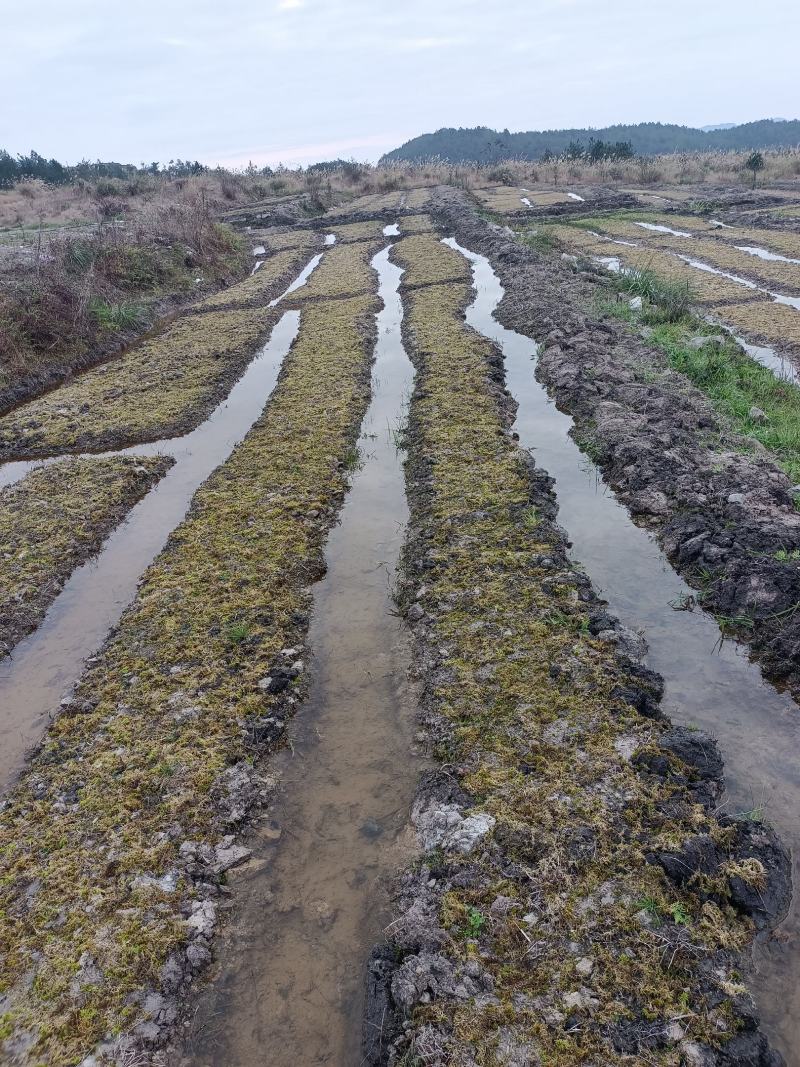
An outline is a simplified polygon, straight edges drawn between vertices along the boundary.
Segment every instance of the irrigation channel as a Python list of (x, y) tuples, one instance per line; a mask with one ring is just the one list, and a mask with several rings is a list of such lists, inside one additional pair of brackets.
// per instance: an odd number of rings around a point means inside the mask
[[(223, 463), (260, 415), (277, 380), (280, 369), (298, 331), (300, 312), (287, 310), (274, 327), (269, 338), (227, 396), (198, 428), (182, 437), (153, 442), (102, 455), (171, 455), (176, 461), (167, 473), (131, 511), (125, 521), (109, 536), (99, 554), (74, 571), (39, 626), (0, 663), (0, 705), (4, 711), (0, 725), (0, 790), (5, 789), (22, 767), (26, 751), (40, 738), (54, 709), (76, 681), (88, 656), (98, 649), (135, 594), (138, 581), (187, 512), (193, 494), (219, 464)], [(6, 463), (0, 470), (0, 486), (16, 483), (42, 460)], [(272, 306), (304, 284), (322, 257), (317, 254)], [(58, 462), (62, 457), (53, 457), (43, 462)]]
[[(800, 748), (800, 715), (794, 701), (765, 682), (741, 645), (722, 638), (714, 618), (700, 611), (677, 611), (672, 606), (693, 592), (672, 569), (654, 539), (635, 524), (604, 483), (598, 471), (569, 436), (573, 419), (558, 410), (534, 375), (535, 341), (501, 326), (493, 316), (504, 291), (488, 260), (448, 238), (445, 242), (471, 261), (477, 297), (466, 313), (467, 323), (497, 344), (504, 354), (507, 387), (518, 404), (514, 428), (523, 447), (534, 450), (536, 462), (554, 478), (561, 525), (568, 531), (574, 555), (625, 627), (643, 634), (649, 646), (648, 663), (665, 678), (664, 710), (675, 723), (698, 726), (717, 738), (725, 763), (726, 781), (725, 809), (731, 813), (756, 812), (773, 825), (793, 856), (793, 876), (797, 886), (800, 849), (800, 775), (796, 755)], [(760, 935), (754, 949), (755, 972), (750, 983), (767, 1035), (792, 1067), (800, 1065), (800, 912), (795, 894), (790, 911), (775, 936)]]
[(270, 765), (278, 780), (276, 807), (248, 843), (254, 854), (248, 866), (230, 874), (237, 908), (216, 949), (221, 971), (200, 1002), (182, 1063), (244, 1067), (268, 1061), (271, 1067), (358, 1063), (365, 961), (372, 945), (379, 940), (385, 917), (380, 882), (397, 868), (411, 842), (406, 822), (421, 761), (412, 758), (413, 693), (407, 682), (409, 658), (403, 627), (393, 611), (392, 586), (408, 514), (398, 436), (414, 374), (401, 342), (400, 269), (389, 262), (387, 247), (374, 258), (384, 307), (377, 316), (378, 336), (372, 382), (372, 397), (359, 438), (360, 461), (340, 518), (326, 546), (327, 576), (316, 586), (309, 640), (314, 663), (309, 698), (290, 728), (290, 743)]

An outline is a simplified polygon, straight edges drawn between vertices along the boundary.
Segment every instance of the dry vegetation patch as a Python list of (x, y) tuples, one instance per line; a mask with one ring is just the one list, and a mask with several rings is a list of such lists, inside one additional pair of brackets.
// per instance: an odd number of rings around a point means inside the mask
[(323, 258), (306, 283), (288, 296), (284, 302), (286, 306), (301, 306), (310, 301), (333, 298), (347, 298), (374, 290), (375, 273), (369, 263), (375, 254), (387, 241), (383, 238), (374, 237), (346, 243), (336, 244), (326, 249)]

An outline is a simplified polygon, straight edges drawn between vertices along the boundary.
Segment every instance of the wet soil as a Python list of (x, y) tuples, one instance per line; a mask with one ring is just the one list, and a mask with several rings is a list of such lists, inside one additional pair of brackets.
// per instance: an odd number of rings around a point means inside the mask
[(182, 1063), (248, 1067), (265, 1057), (274, 1065), (357, 1063), (366, 958), (386, 918), (386, 878), (408, 854), (407, 816), (420, 762), (411, 758), (414, 699), (407, 682), (409, 655), (403, 628), (394, 610), (392, 593), (407, 514), (398, 436), (413, 375), (400, 339), (399, 269), (389, 263), (387, 249), (376, 257), (384, 309), (379, 315), (372, 398), (359, 439), (360, 460), (337, 527), (326, 548), (327, 575), (315, 589), (309, 641), (314, 660), (309, 695), (293, 722), (287, 747), (269, 766), (278, 783), (276, 803), (249, 843), (254, 859), (231, 881), (237, 901), (231, 922), (218, 945), (219, 974), (197, 1008)]
[[(718, 802), (720, 810), (736, 816), (748, 811), (772, 825), (793, 857), (793, 882), (800, 886), (800, 770), (794, 755), (800, 748), (800, 720), (794, 700), (765, 683), (742, 647), (722, 637), (715, 621), (705, 613), (680, 611), (675, 607), (688, 602), (692, 591), (672, 570), (651, 534), (635, 525), (626, 510), (604, 483), (596, 466), (583, 455), (571, 437), (572, 419), (557, 408), (534, 376), (536, 346), (529, 338), (505, 328), (492, 316), (504, 293), (487, 259), (466, 251), (473, 264), (477, 297), (466, 313), (468, 324), (497, 343), (504, 354), (507, 387), (518, 405), (513, 425), (522, 446), (531, 450), (538, 464), (554, 478), (560, 524), (570, 533), (571, 557), (578, 561), (621, 624), (647, 641), (646, 663), (663, 678), (665, 689), (661, 707), (674, 723), (706, 731), (717, 740), (725, 768), (725, 792)], [(800, 904), (796, 896), (777, 930), (763, 932), (756, 942), (751, 985), (766, 1034), (791, 1065), (800, 1064)]]
[(701, 589), (703, 608), (719, 618), (749, 620), (736, 634), (749, 642), (769, 677), (800, 695), (800, 567), (790, 559), (775, 558), (778, 552), (800, 550), (800, 515), (795, 508), (789, 480), (760, 448), (751, 456), (737, 451), (741, 441), (723, 425), (707, 400), (681, 376), (669, 371), (661, 354), (612, 319), (599, 319), (586, 311), (597, 286), (553, 258), (545, 258), (520, 245), (511, 235), (479, 218), (461, 195), (451, 190), (439, 194), (437, 215), (444, 227), (470, 249), (488, 255), (506, 291), (497, 316), (502, 323), (540, 342), (541, 350), (536, 372), (558, 404), (575, 418), (577, 439), (588, 444), (607, 480), (638, 521), (653, 530), (672, 564), (695, 589)]

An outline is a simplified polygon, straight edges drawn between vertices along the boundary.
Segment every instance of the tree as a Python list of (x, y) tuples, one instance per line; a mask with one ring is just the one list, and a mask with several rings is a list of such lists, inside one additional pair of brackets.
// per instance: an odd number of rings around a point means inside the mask
[(745, 163), (745, 168), (751, 171), (753, 176), (752, 188), (756, 187), (757, 173), (765, 168), (765, 162), (763, 154), (759, 151), (753, 151), (748, 157)]

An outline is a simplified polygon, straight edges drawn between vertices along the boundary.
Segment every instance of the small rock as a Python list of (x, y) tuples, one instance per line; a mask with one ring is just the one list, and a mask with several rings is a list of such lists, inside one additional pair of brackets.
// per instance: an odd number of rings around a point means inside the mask
[(751, 421), (762, 424), (769, 421), (769, 417), (763, 409), (754, 405), (749, 408), (748, 415)]
[(725, 335), (717, 334), (709, 335), (695, 336), (689, 340), (689, 347), (696, 349), (700, 349), (709, 345), (721, 345), (725, 343), (726, 339)]
[(583, 977), (588, 977), (592, 974), (594, 967), (593, 961), (587, 957), (583, 957), (576, 962), (575, 969), (577, 973)]
[(643, 303), (641, 296), (636, 296), (628, 301), (628, 305), (631, 310), (638, 311), (642, 309)]

